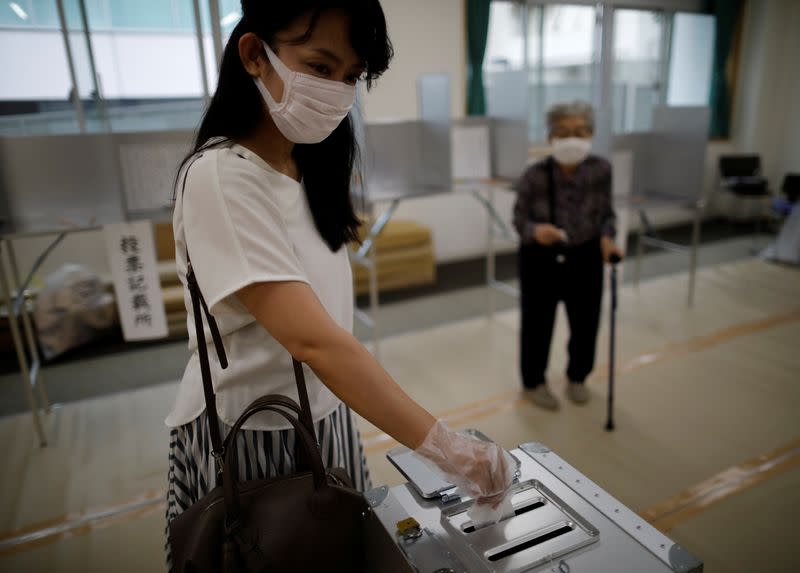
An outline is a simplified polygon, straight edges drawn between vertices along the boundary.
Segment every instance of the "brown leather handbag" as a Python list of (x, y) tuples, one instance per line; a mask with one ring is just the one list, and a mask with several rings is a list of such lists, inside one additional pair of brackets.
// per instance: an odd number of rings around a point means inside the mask
[[(222, 443), (220, 433), (201, 312), (205, 313), (222, 368), (228, 365), (219, 330), (206, 305), (189, 262), (187, 280), (191, 295), (213, 455), (222, 483), (172, 521), (168, 529), (174, 572), (243, 573), (266, 573), (339, 571), (348, 573), (363, 571), (364, 529), (371, 510), (363, 495), (354, 489), (345, 471), (340, 469), (326, 471), (317, 445), (302, 367), (294, 360), (294, 369), (301, 406), (286, 396), (271, 395), (262, 397), (250, 404), (237, 420)], [(282, 415), (296, 431), (298, 473), (266, 480), (239, 481), (236, 439), (244, 423), (253, 415), (264, 410)]]

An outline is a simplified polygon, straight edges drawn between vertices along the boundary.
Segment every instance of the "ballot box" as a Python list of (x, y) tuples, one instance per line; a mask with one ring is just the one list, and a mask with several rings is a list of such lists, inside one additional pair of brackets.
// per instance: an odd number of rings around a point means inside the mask
[[(467, 513), (474, 500), (459, 497), (457, 490), (405, 447), (397, 447), (389, 452), (388, 458), (408, 481), (402, 485), (390, 488), (385, 486), (370, 490), (366, 495), (372, 509), (367, 536), (367, 571), (385, 573), (511, 573), (534, 572), (579, 573), (694, 573), (703, 571), (703, 563), (657, 530), (546, 446), (530, 441), (510, 451), (517, 463), (516, 479), (510, 493), (514, 514), (495, 524), (476, 529)], [(489, 439), (474, 430), (467, 431), (478, 438)]]

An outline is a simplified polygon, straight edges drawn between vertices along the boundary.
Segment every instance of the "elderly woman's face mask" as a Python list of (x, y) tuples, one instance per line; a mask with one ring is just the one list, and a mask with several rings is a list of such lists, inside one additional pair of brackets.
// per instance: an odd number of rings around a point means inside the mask
[(574, 166), (579, 164), (587, 158), (591, 150), (591, 142), (592, 132), (584, 117), (580, 116), (564, 117), (554, 125), (550, 135), (550, 139), (555, 160), (559, 163), (566, 166)]

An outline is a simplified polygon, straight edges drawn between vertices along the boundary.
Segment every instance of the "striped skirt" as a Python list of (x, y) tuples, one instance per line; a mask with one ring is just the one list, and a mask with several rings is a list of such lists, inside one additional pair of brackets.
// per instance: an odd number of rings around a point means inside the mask
[[(187, 508), (203, 497), (217, 485), (214, 460), (210, 453), (211, 448), (207, 416), (204, 411), (196, 420), (171, 430), (170, 436), (166, 520), (166, 531), (168, 535), (170, 523)], [(347, 470), (357, 490), (366, 491), (372, 487), (359, 433), (351, 412), (345, 404), (341, 404), (338, 409), (325, 418), (316, 422), (315, 427), (323, 462), (327, 468), (341, 467)], [(293, 429), (274, 431), (240, 431), (237, 439), (239, 474), (241, 480), (267, 479), (295, 473), (295, 433)], [(167, 571), (172, 571), (169, 543), (167, 535), (166, 550)], [(226, 436), (231, 427), (220, 422), (222, 436)]]

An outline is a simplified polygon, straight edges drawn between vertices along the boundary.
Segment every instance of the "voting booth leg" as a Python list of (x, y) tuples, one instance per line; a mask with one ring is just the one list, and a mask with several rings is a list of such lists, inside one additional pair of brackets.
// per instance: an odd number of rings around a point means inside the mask
[(694, 299), (696, 280), (696, 275), (699, 245), (700, 241), (701, 226), (704, 208), (704, 204), (701, 200), (695, 207), (693, 226), (692, 241), (690, 253), (689, 285), (688, 288), (688, 306), (692, 307), (694, 303)]
[[(29, 366), (15, 310), (14, 300), (11, 295), (13, 287), (10, 283), (5, 264), (4, 251), (9, 251), (9, 241), (3, 239), (0, 243), (0, 287), (3, 291), (9, 324), (21, 374), (34, 425), (41, 447), (47, 446), (47, 440), (40, 414), (40, 406), (34, 393), (35, 379), (31, 376), (32, 372)], [(27, 309), (23, 303), (22, 308), (22, 314), (27, 314)], [(17, 296), (24, 296), (23, 293), (17, 293)]]
[(495, 310), (495, 300), (493, 288), (496, 281), (496, 262), (495, 243), (494, 222), (491, 216), (491, 212), (494, 202), (494, 189), (490, 186), (488, 190), (487, 207), (487, 225), (486, 266), (487, 294), (487, 316), (490, 321), (494, 318)]
[[(43, 381), (41, 364), (42, 363), (30, 316), (25, 310), (25, 302), (22, 302), (21, 318), (31, 362), (31, 383), (37, 392), (40, 406), (48, 415), (51, 411), (50, 404)], [(28, 284), (28, 280), (21, 282), (18, 268), (17, 259), (13, 245), (10, 240), (7, 244), (7, 249), (11, 272), (11, 276), (15, 289), (22, 292), (18, 292), (18, 297), (24, 297)], [(18, 307), (21, 303), (17, 302)], [(35, 267), (32, 272), (36, 271)]]
[(644, 224), (640, 216), (639, 226), (637, 230), (637, 236), (636, 257), (634, 275), (634, 285), (638, 290), (641, 277), (642, 258), (644, 253), (644, 236), (645, 238)]
[(370, 264), (368, 267), (369, 283), (370, 303), (372, 322), (373, 348), (373, 354), (376, 360), (380, 363), (381, 359), (380, 347), (381, 335), (379, 325), (380, 315), (378, 275), (377, 262), (377, 250), (374, 248), (370, 250), (369, 255)]
[(769, 225), (767, 224), (764, 230), (766, 219), (767, 221), (770, 215), (771, 197), (770, 195), (765, 198), (758, 198), (757, 201), (758, 206), (753, 234), (751, 236), (751, 254), (757, 256), (766, 247), (760, 240), (762, 234), (765, 230), (769, 232)]

